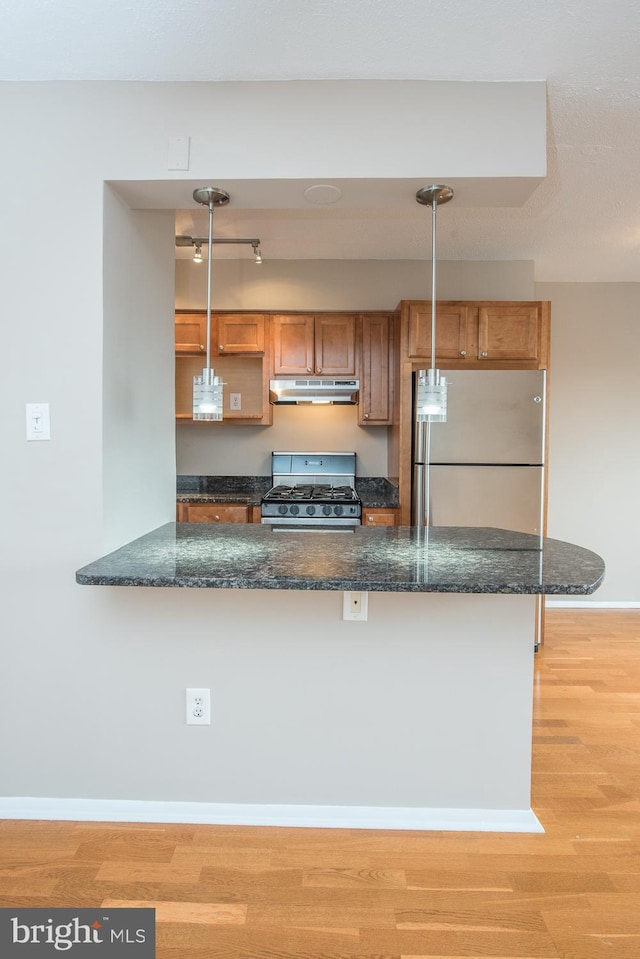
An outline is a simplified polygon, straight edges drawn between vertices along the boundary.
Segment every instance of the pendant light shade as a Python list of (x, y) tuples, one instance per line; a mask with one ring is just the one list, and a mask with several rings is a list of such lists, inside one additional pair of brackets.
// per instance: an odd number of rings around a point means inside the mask
[(226, 205), (231, 198), (227, 192), (216, 187), (203, 187), (195, 190), (193, 196), (195, 201), (208, 207), (209, 215), (207, 291), (206, 352), (206, 365), (201, 374), (193, 377), (193, 412), (192, 416), (194, 421), (221, 421), (223, 417), (223, 382), (211, 367), (211, 288), (213, 229), (213, 212), (215, 206)]
[(418, 422), (446, 422), (447, 416), (447, 391), (446, 378), (442, 376), (439, 369), (419, 370), (418, 377), (417, 406), (416, 414)]
[(432, 260), (431, 293), (431, 369), (418, 371), (418, 388), (416, 418), (418, 422), (436, 423), (447, 421), (447, 386), (446, 379), (436, 367), (436, 315), (437, 311), (436, 282), (436, 234), (437, 206), (452, 199), (454, 192), (451, 187), (444, 185), (432, 185), (417, 191), (416, 201), (424, 205), (430, 205), (432, 209)]
[(204, 368), (201, 375), (196, 375), (193, 379), (193, 419), (200, 421), (221, 421), (223, 417), (223, 384), (221, 378), (215, 374), (214, 369)]

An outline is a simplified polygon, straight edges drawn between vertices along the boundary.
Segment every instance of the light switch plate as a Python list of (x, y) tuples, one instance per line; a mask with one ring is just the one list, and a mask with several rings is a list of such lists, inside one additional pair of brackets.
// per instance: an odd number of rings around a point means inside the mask
[(50, 440), (50, 411), (48, 403), (26, 403), (26, 437), (27, 441), (46, 441)]
[(190, 137), (180, 136), (174, 136), (169, 139), (168, 160), (168, 170), (189, 170)]

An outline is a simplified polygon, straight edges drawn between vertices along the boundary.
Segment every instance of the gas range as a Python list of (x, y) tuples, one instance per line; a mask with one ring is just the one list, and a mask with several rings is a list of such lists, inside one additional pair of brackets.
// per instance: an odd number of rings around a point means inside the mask
[(328, 526), (353, 527), (361, 524), (361, 501), (355, 489), (355, 453), (295, 453), (273, 452), (272, 457), (272, 474), (273, 486), (263, 497), (261, 503), (261, 522), (265, 524), (309, 528)]

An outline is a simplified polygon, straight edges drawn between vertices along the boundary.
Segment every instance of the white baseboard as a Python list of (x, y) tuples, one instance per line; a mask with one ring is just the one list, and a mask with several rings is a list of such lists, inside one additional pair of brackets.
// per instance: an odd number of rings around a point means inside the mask
[(409, 830), (428, 830), (542, 833), (544, 829), (531, 809), (456, 809), (392, 807), (227, 804), (188, 802), (150, 802), (144, 801), (25, 797), (0, 797), (0, 819), (89, 821), (102, 822), (176, 823), (253, 826)]
[(547, 609), (554, 608), (570, 608), (593, 609), (640, 609), (640, 602), (615, 601), (607, 602), (591, 602), (584, 600), (554, 600), (545, 598), (545, 606)]

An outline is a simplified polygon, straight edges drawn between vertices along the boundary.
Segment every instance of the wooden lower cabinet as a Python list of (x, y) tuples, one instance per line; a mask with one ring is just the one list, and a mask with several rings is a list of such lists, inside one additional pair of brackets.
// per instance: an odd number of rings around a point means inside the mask
[(252, 507), (245, 504), (213, 503), (177, 503), (177, 522), (238, 523), (247, 523), (252, 521)]
[(396, 508), (363, 508), (362, 515), (362, 525), (371, 526), (393, 526), (398, 525), (400, 509)]

